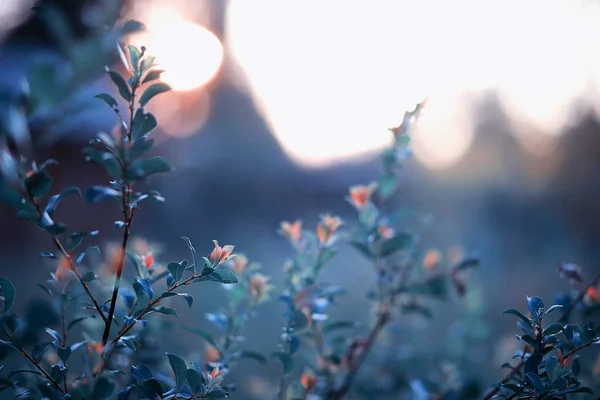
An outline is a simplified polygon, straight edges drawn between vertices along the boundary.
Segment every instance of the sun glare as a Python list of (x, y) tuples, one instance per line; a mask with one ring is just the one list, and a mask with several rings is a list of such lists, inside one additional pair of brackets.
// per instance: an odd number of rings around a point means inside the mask
[(511, 117), (537, 128), (536, 132), (555, 133), (568, 117), (568, 107), (596, 72), (590, 68), (590, 47), (598, 45), (598, 39), (588, 39), (599, 30), (584, 18), (593, 5), (561, 0), (507, 0), (500, 2), (493, 0), (420, 1), (350, 2), (342, 0), (287, 2), (276, 0), (229, 0), (227, 20), (227, 39), (233, 55), (245, 73), (258, 105), (284, 148), (293, 159), (306, 165), (321, 165), (380, 148), (390, 140), (386, 128), (399, 124), (404, 111), (426, 97), (438, 106), (429, 110), (420, 124), (414, 150), (418, 159), (431, 168), (445, 168), (460, 159), (469, 149), (473, 136), (469, 110), (460, 102), (463, 94), (492, 89), (498, 93)]
[(145, 22), (147, 29), (131, 38), (131, 43), (139, 47), (143, 45), (149, 49), (149, 54), (156, 56), (156, 61), (160, 68), (166, 71), (162, 76), (163, 80), (171, 85), (175, 91), (186, 91), (198, 88), (208, 83), (218, 73), (223, 57), (223, 47), (218, 38), (207, 29), (197, 24), (186, 21), (177, 13), (169, 9), (155, 8)]

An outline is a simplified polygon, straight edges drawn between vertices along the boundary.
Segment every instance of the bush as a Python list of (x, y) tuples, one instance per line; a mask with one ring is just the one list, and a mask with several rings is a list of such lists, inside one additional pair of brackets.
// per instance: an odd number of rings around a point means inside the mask
[[(277, 399), (343, 399), (353, 390), (357, 398), (486, 399), (497, 397), (512, 399), (566, 399), (578, 394), (594, 394), (577, 378), (583, 373), (578, 357), (600, 340), (592, 323), (571, 321), (574, 314), (588, 316), (594, 306), (585, 302), (599, 282), (600, 276), (584, 286), (577, 266), (562, 264), (560, 273), (580, 286), (575, 296), (563, 296), (560, 303), (546, 308), (540, 297), (527, 298), (527, 314), (512, 308), (504, 312), (516, 316), (524, 347), (516, 355), (516, 364), (504, 364), (510, 373), (486, 393), (481, 383), (447, 377), (404, 380), (394, 377), (386, 382), (375, 371), (379, 363), (389, 370), (410, 369), (410, 365), (394, 365), (393, 341), (383, 333), (409, 313), (432, 318), (431, 301), (469, 293), (468, 274), (480, 261), (474, 252), (445, 266), (436, 252), (428, 252), (420, 237), (427, 220), (411, 231), (402, 228), (409, 214), (392, 206), (403, 162), (409, 155), (411, 129), (426, 103), (421, 103), (405, 114), (400, 126), (391, 129), (393, 144), (382, 153), (381, 176), (372, 183), (351, 187), (347, 200), (356, 211), (357, 220), (345, 222), (329, 214), (322, 215), (315, 229), (305, 229), (301, 220), (281, 223), (280, 231), (294, 249), (294, 255), (284, 266), (286, 283), (280, 292), (246, 256), (233, 254), (234, 245), (220, 245), (216, 239), (202, 258), (188, 237), (181, 238), (189, 250), (189, 258), (159, 266), (152, 251), (131, 248), (132, 223), (143, 201), (166, 201), (160, 192), (137, 188), (155, 175), (170, 172), (170, 164), (159, 156), (147, 156), (154, 144), (151, 134), (158, 122), (144, 107), (155, 97), (171, 89), (159, 80), (161, 71), (154, 69), (154, 58), (146, 54), (146, 49), (128, 46), (122, 57), (129, 77), (107, 69), (119, 95), (129, 106), (123, 111), (114, 96), (104, 93), (96, 96), (114, 110), (118, 123), (111, 134), (100, 133), (83, 151), (86, 159), (101, 165), (111, 180), (107, 185), (91, 186), (83, 192), (74, 186), (52, 196), (53, 182), (51, 172), (54, 161), (27, 162), (4, 135), (1, 152), (1, 199), (18, 210), (17, 217), (29, 220), (48, 235), (54, 249), (39, 255), (56, 261), (57, 268), (48, 281), (39, 285), (51, 299), (50, 315), (56, 309), (57, 319), (41, 326), (11, 313), (17, 290), (6, 276), (0, 279), (3, 302), (0, 349), (2, 357), (21, 355), (24, 368), (1, 372), (0, 390), (13, 390), (16, 397), (35, 399), (166, 399), (227, 398), (235, 388), (225, 377), (237, 360), (248, 358), (263, 364), (274, 358), (282, 365)], [(193, 306), (194, 298), (185, 291), (190, 284), (223, 284), (227, 301), (225, 309), (206, 314), (206, 318), (222, 332), (218, 337), (186, 323), (183, 328), (206, 342), (211, 350), (203, 361), (160, 352), (160, 341), (153, 340), (167, 327), (160, 324), (160, 316), (177, 316), (176, 306)], [(373, 306), (372, 325), (363, 329), (351, 317), (333, 321), (327, 312), (341, 300), (343, 287), (321, 280), (321, 272), (334, 261), (339, 244), (348, 244), (372, 264), (374, 280), (367, 296)], [(124, 232), (121, 247), (103, 256), (97, 245), (81, 249), (84, 241), (94, 240), (98, 232), (72, 232), (60, 221), (57, 206), (71, 197), (82, 195), (89, 203), (114, 202), (121, 214), (114, 226)], [(280, 342), (269, 356), (239, 345), (246, 322), (273, 296), (283, 303), (283, 327)], [(414, 358), (426, 357), (415, 345)], [(549, 323), (552, 314), (560, 313), (556, 323)], [(124, 270), (136, 271), (131, 278)], [(373, 363), (370, 372), (363, 366)]]

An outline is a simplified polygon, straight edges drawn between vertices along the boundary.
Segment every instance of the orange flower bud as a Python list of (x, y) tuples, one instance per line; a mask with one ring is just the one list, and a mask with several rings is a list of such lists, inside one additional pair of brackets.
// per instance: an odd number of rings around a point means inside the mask
[(302, 234), (302, 220), (297, 220), (292, 223), (285, 221), (281, 222), (280, 227), (280, 232), (283, 236), (287, 238), (293, 243), (297, 243), (301, 240)]
[(216, 267), (225, 261), (230, 257), (233, 250), (234, 246), (230, 245), (222, 246), (224, 247), (219, 246), (218, 241), (213, 240), (214, 248), (208, 258), (213, 263), (213, 267)]
[(268, 289), (269, 287), (268, 283), (269, 277), (258, 273), (254, 274), (250, 280), (250, 288), (252, 295), (255, 299), (259, 301), (263, 300), (268, 293)]
[(423, 267), (429, 271), (433, 270), (438, 266), (440, 262), (442, 257), (441, 253), (437, 250), (431, 250), (426, 253), (426, 254), (423, 260)]
[(321, 217), (321, 221), (317, 224), (317, 236), (319, 241), (322, 245), (326, 245), (331, 243), (334, 234), (337, 230), (342, 224), (342, 220), (337, 217), (333, 217), (328, 214), (326, 214)]
[(214, 363), (220, 360), (221, 355), (218, 349), (211, 345), (206, 344), (206, 348), (205, 353), (206, 362), (209, 363)]
[(155, 261), (154, 257), (152, 253), (148, 253), (140, 257), (143, 265), (145, 266), (147, 270), (150, 270), (153, 266)]
[(371, 196), (374, 191), (377, 187), (377, 184), (374, 182), (367, 186), (363, 185), (358, 185), (350, 187), (349, 192), (349, 199), (351, 203), (355, 208), (360, 209), (364, 208), (369, 204)]
[(315, 385), (317, 381), (315, 374), (311, 371), (307, 369), (302, 374), (300, 380), (301, 385), (306, 389), (306, 392), (310, 391)]
[(385, 239), (389, 239), (393, 237), (395, 232), (393, 228), (389, 226), (385, 225), (380, 225), (378, 228), (378, 232), (381, 237)]
[(238, 255), (237, 257), (233, 259), (233, 270), (239, 274), (243, 273), (247, 266), (248, 262), (248, 260), (246, 256), (242, 255)]
[(61, 257), (61, 258), (58, 263), (57, 267), (54, 274), (57, 280), (62, 282), (63, 281), (67, 278), (69, 277), (69, 272), (71, 269), (71, 264), (68, 258), (66, 257)]
[(588, 298), (594, 303), (600, 302), (600, 291), (594, 287), (589, 287), (586, 293)]

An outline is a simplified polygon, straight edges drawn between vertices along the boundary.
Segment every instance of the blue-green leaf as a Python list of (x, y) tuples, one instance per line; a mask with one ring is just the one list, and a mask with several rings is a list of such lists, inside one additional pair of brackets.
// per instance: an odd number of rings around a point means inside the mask
[(131, 91), (128, 84), (125, 79), (122, 75), (115, 71), (109, 70), (108, 72), (110, 77), (117, 87), (120, 95), (124, 99), (128, 102), (131, 102), (132, 98)]
[(187, 371), (187, 367), (185, 361), (175, 354), (171, 354), (167, 353), (168, 360), (175, 376), (176, 384), (176, 388), (181, 388), (185, 385), (187, 381), (186, 377)]
[(3, 296), (4, 303), (3, 312), (5, 314), (10, 310), (14, 303), (16, 296), (16, 290), (14, 284), (8, 279), (0, 276), (0, 289)]
[(159, 82), (154, 84), (147, 88), (140, 98), (139, 101), (140, 105), (143, 107), (154, 97), (160, 94), (171, 90), (170, 86), (163, 82)]
[(110, 95), (105, 93), (102, 93), (97, 95), (94, 97), (103, 100), (115, 113), (119, 114), (119, 110), (117, 101)]

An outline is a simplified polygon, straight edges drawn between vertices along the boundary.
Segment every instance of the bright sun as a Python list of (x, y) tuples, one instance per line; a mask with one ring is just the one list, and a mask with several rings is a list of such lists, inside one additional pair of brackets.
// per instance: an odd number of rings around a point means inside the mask
[(180, 91), (188, 91), (205, 85), (214, 77), (219, 70), (223, 59), (223, 46), (217, 37), (202, 26), (186, 21), (177, 13), (167, 9), (154, 10), (146, 24), (147, 29), (131, 38), (131, 43), (139, 47), (146, 46), (150, 55), (156, 56), (156, 61), (160, 68), (166, 70), (162, 75), (162, 79), (172, 86), (173, 90)]

